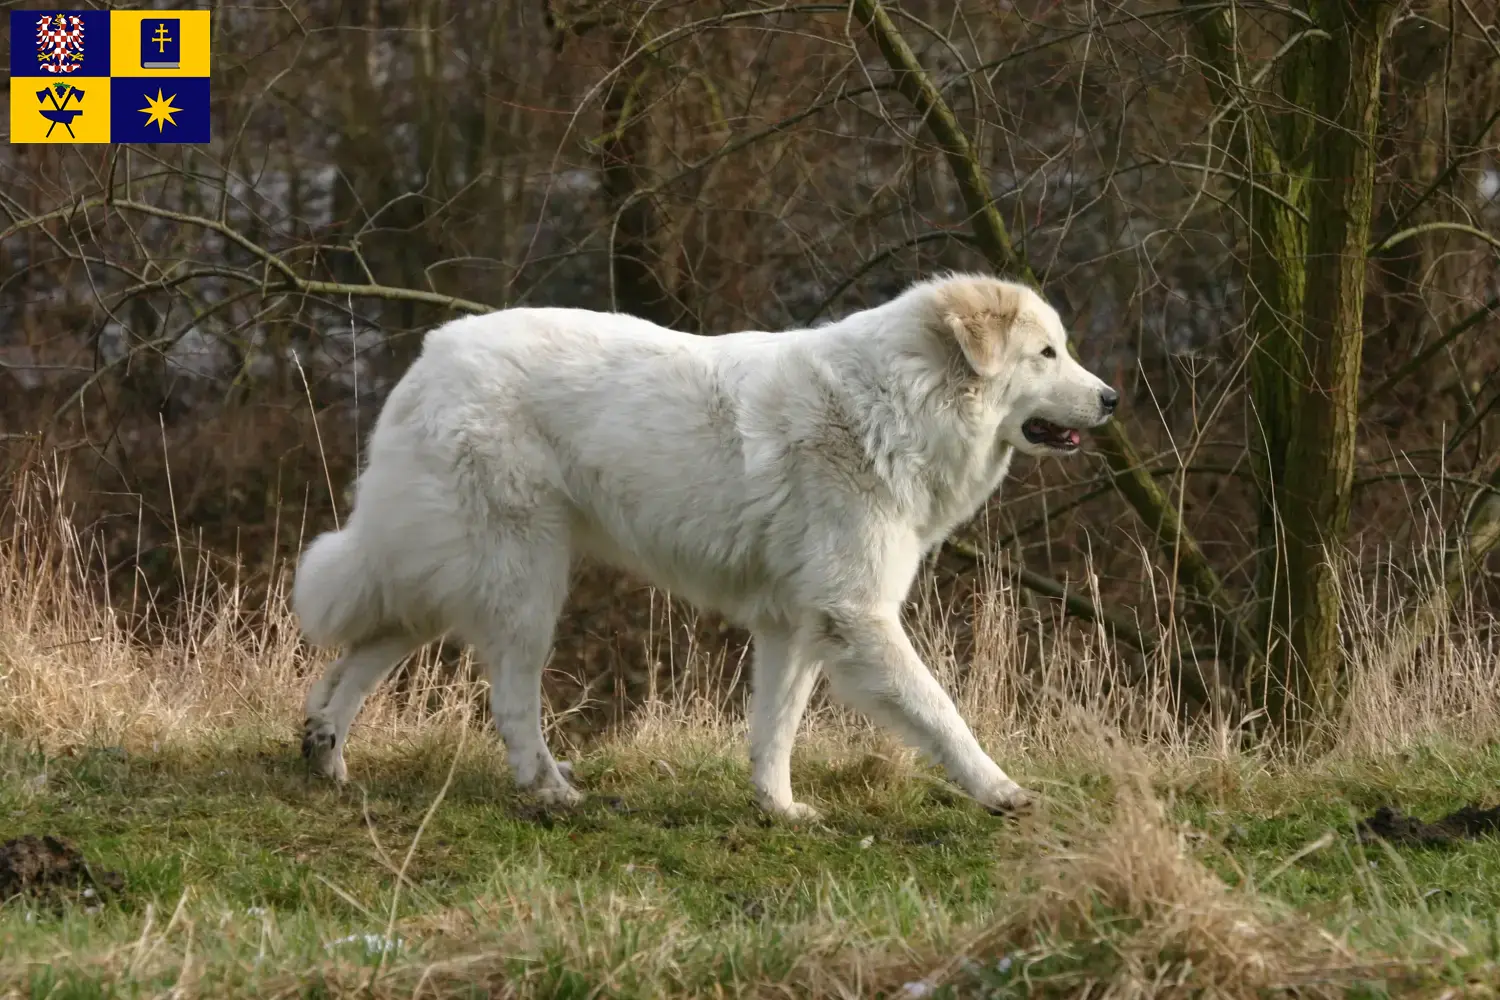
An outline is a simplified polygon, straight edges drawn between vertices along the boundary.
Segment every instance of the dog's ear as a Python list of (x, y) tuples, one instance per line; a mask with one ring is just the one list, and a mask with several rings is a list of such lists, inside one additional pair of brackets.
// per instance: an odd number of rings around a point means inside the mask
[(1005, 347), (1021, 306), (1021, 293), (1015, 286), (994, 281), (966, 279), (956, 279), (939, 288), (937, 300), (938, 314), (943, 328), (956, 342), (972, 369), (982, 377), (993, 377), (1001, 372)]

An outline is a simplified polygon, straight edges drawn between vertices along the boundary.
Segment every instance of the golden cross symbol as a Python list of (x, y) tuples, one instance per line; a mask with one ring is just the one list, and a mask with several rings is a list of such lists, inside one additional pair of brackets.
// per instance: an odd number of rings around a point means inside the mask
[(151, 40), (157, 42), (158, 46), (159, 54), (164, 52), (165, 45), (172, 40), (170, 35), (167, 30), (165, 24), (159, 24)]

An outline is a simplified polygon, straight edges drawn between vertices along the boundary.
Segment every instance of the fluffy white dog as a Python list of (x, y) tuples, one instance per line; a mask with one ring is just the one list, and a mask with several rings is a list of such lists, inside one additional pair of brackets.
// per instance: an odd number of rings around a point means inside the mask
[(753, 784), (762, 808), (786, 818), (808, 819), (817, 812), (792, 796), (790, 760), (794, 737), (817, 677), (826, 672), (834, 695), (934, 757), (969, 795), (995, 811), (1023, 806), (1029, 796), (987, 755), (905, 635), (898, 614), (923, 557), (997, 489), (1016, 449), (1035, 455), (1065, 455), (1080, 447), (1080, 430), (1109, 420), (1118, 394), (1070, 357), (1058, 314), (1027, 287), (983, 276), (953, 275), (916, 284), (890, 302), (814, 329), (701, 336), (679, 333), (624, 315), (563, 308), (518, 308), (452, 321), (428, 334), (421, 355), (392, 391), (377, 421), (347, 526), (317, 538), (301, 557), (293, 603), (311, 642), (347, 648), (307, 694), (303, 752), (318, 771), (343, 780), (345, 736), (365, 697), (395, 665), (421, 645), (449, 631), (473, 645), (488, 668), (493, 711), (517, 784), (550, 804), (572, 804), (583, 798), (542, 738), (540, 684), (575, 556), (589, 555), (726, 616), (753, 633), (750, 751)]

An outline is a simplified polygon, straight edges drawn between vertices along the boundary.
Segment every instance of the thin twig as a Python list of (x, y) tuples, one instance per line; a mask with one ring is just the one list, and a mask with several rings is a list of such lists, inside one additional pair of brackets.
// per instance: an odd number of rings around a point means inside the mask
[(1365, 407), (1388, 392), (1410, 375), (1420, 369), (1435, 355), (1463, 334), (1500, 310), (1500, 293), (1493, 295), (1481, 306), (1446, 331), (1433, 342), (1415, 355), (1363, 396), (1360, 402), (1361, 407)]

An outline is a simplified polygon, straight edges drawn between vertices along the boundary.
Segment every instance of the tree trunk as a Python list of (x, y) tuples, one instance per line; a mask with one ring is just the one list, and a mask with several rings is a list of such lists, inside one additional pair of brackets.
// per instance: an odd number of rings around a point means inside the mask
[(1257, 548), (1249, 647), (1236, 650), (1241, 692), (1251, 706), (1264, 706), (1269, 687), (1280, 682), (1270, 662), (1291, 630), (1291, 605), (1280, 507), (1289, 450), (1307, 368), (1302, 345), (1306, 286), (1305, 260), (1308, 210), (1308, 155), (1313, 119), (1307, 93), (1316, 44), (1308, 34), (1292, 34), (1284, 44), (1276, 67), (1280, 99), (1291, 108), (1274, 115), (1243, 82), (1255, 69), (1241, 62), (1234, 10), (1200, 0), (1182, 0), (1185, 7), (1205, 10), (1193, 25), (1194, 42), (1210, 97), (1225, 112), (1229, 161), (1243, 165), (1245, 179), (1236, 192), (1247, 224), (1245, 274), (1246, 352), (1250, 389), (1246, 416), (1251, 468), (1258, 497)]
[(1338, 565), (1347, 531), (1354, 471), (1367, 261), (1372, 216), (1382, 43), (1394, 5), (1384, 0), (1316, 0), (1311, 11), (1319, 27), (1330, 36), (1304, 68), (1317, 124), (1310, 151), (1303, 349), (1309, 377), (1298, 395), (1280, 504), (1285, 540), (1288, 596), (1291, 612), (1289, 639), (1276, 661), (1285, 684), (1271, 686), (1268, 710), (1295, 730), (1337, 708), (1342, 686), (1343, 661), (1339, 630), (1340, 592)]
[(1247, 173), (1238, 195), (1249, 225), (1246, 276), (1252, 456), (1259, 501), (1255, 631), (1259, 646), (1240, 656), (1249, 703), (1267, 710), (1271, 724), (1297, 727), (1337, 705), (1341, 662), (1336, 561), (1347, 530), (1354, 465), (1366, 263), (1371, 224), (1382, 39), (1394, 5), (1388, 0), (1314, 0), (1303, 5), (1314, 25), (1291, 19), (1275, 68), (1276, 97), (1268, 102), (1257, 84), (1243, 84), (1254, 72), (1239, 62), (1234, 12), (1196, 0), (1184, 0), (1184, 6), (1205, 9), (1193, 28), (1206, 82), (1216, 103), (1235, 112), (1231, 153)]
[[(1247, 163), (1251, 182), (1240, 190), (1246, 218), (1250, 220), (1248, 273), (1249, 373), (1251, 384), (1249, 422), (1252, 464), (1258, 494), (1257, 559), (1254, 587), (1255, 633), (1271, 663), (1291, 630), (1292, 611), (1282, 512), (1290, 449), (1298, 413), (1298, 400), (1308, 375), (1303, 341), (1307, 286), (1306, 251), (1309, 192), (1308, 157), (1313, 118), (1307, 106), (1306, 90), (1315, 43), (1305, 42), (1283, 57), (1282, 99), (1299, 110), (1279, 115), (1275, 123), (1260, 122), (1253, 131)], [(1261, 703), (1268, 677), (1252, 685), (1252, 702)]]

